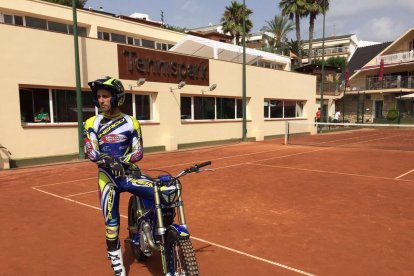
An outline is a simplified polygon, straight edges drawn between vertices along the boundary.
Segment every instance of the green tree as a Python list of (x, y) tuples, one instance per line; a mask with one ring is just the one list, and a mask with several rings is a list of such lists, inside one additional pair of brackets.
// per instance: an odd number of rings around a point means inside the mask
[(308, 63), (311, 64), (314, 57), (313, 54), (313, 43), (314, 25), (317, 15), (326, 13), (326, 12), (329, 8), (329, 0), (307, 0), (306, 3), (306, 11), (305, 15), (309, 15), (309, 44), (308, 59)]
[[(301, 44), (300, 23), (300, 18), (304, 16), (306, 11), (306, 0), (281, 0), (279, 4), (280, 9), (281, 8), (283, 16), (284, 15), (288, 15), (291, 20), (295, 19), (296, 35), (298, 47), (298, 49), (302, 49)], [(302, 51), (299, 51), (298, 56), (298, 63), (300, 67), (302, 64)]]
[[(58, 4), (72, 7), (72, 0), (42, 0), (44, 1)], [(83, 8), (87, 1), (88, 0), (76, 0), (77, 2), (76, 4), (77, 8)]]
[(344, 72), (347, 65), (347, 58), (345, 57), (338, 56), (334, 56), (329, 58), (326, 60), (326, 63), (332, 66), (334, 66), (341, 69), (341, 72)]
[(243, 33), (243, 16), (245, 19), (245, 30), (247, 35), (253, 27), (253, 23), (248, 17), (254, 12), (236, 1), (232, 1), (230, 5), (226, 7), (221, 19), (221, 23), (224, 33), (230, 33), (230, 35), (235, 41), (237, 45), (240, 45), (240, 38)]
[(287, 16), (280, 14), (282, 15), (277, 15), (270, 21), (266, 21), (267, 25), (261, 28), (261, 31), (273, 34), (271, 36), (264, 34), (264, 38), (266, 39), (267, 43), (272, 50), (272, 52), (283, 54), (283, 49), (282, 45), (287, 43), (287, 34), (294, 29), (294, 23)]
[[(336, 56), (332, 56), (334, 57), (329, 57), (329, 58), (325, 60), (325, 65), (333, 66), (339, 68), (340, 68), (341, 72), (344, 72), (347, 65), (347, 59), (346, 57)], [(314, 64), (322, 66), (322, 60), (320, 59), (315, 59), (314, 62)]]

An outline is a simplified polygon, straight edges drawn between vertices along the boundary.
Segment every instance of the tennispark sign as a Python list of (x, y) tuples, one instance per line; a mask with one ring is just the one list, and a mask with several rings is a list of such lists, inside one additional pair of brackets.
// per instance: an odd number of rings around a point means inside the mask
[(140, 78), (144, 78), (148, 81), (170, 83), (177, 83), (184, 80), (187, 84), (200, 85), (209, 85), (209, 63), (207, 59), (189, 56), (163, 51), (154, 50), (122, 45), (118, 44), (118, 56), (119, 78), (123, 79), (136, 80)]

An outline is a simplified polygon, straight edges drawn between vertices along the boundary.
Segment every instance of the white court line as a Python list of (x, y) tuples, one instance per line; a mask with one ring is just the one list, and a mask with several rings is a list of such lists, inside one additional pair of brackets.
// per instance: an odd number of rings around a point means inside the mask
[(192, 239), (200, 241), (229, 251), (242, 255), (261, 261), (276, 266), (305, 275), (311, 276), (315, 275), (310, 273), (301, 270), (284, 265), (280, 263), (275, 262), (259, 257), (250, 254), (234, 249), (214, 243), (199, 238), (193, 237), (191, 236)]
[[(215, 161), (220, 160), (227, 159), (231, 158), (248, 156), (253, 155), (267, 153), (283, 150), (287, 148), (282, 148), (278, 149), (265, 151), (262, 151), (251, 153), (242, 154), (229, 156), (212, 159), (211, 161)], [(201, 162), (205, 162), (206, 161), (204, 158), (204, 160), (181, 163), (167, 166), (157, 167), (159, 168), (153, 168), (152, 170), (167, 168), (185, 165), (197, 163)], [(145, 169), (142, 170), (145, 171)]]
[[(270, 167), (288, 169), (293, 170), (297, 170), (315, 172), (344, 175), (371, 178), (377, 179), (392, 180), (396, 180), (410, 182), (414, 182), (413, 180), (407, 180), (395, 178), (376, 176), (366, 175), (349, 173), (337, 172), (333, 171), (329, 171), (310, 169), (306, 169), (294, 167), (290, 167), (274, 165), (260, 164), (255, 164), (253, 162), (249, 163), (246, 164), (248, 164), (260, 166)], [(411, 171), (410, 172), (414, 171), (414, 169)], [(403, 176), (406, 174), (402, 175)]]
[(57, 195), (57, 194), (52, 193), (39, 189), (36, 187), (32, 187), (32, 189), (33, 189), (40, 192), (57, 198), (61, 199), (77, 204), (88, 207), (101, 211), (101, 208), (99, 207), (94, 206), (77, 201), (72, 199)]
[(49, 186), (64, 184), (76, 182), (81, 181), (95, 179), (97, 179), (97, 175), (96, 177), (85, 178), (76, 180), (72, 180), (68, 181), (60, 182), (48, 184), (36, 186), (34, 187), (39, 188)]
[(411, 170), (401, 175), (396, 177), (397, 178), (394, 178), (399, 180), (399, 178), (400, 178), (411, 173), (412, 172), (414, 172), (414, 169)]
[(249, 164), (257, 162), (265, 161), (270, 160), (293, 156), (305, 154), (315, 152), (327, 150), (330, 148), (320, 148), (322, 149), (317, 149), (303, 152), (285, 155), (278, 156), (267, 158), (257, 160), (253, 161), (244, 162), (230, 165), (214, 168), (214, 170), (224, 169), (227, 168), (236, 166)]
[[(313, 276), (315, 275), (286, 265), (259, 257), (228, 247), (215, 243), (199, 238), (192, 236), (191, 237), (192, 239), (200, 241), (229, 251), (248, 257), (267, 263), (276, 266), (304, 275)], [(61, 199), (77, 204), (87, 207), (95, 209), (101, 211), (101, 208), (68, 198), (61, 196), (45, 191), (42, 190), (35, 187), (31, 188), (39, 192)], [(128, 217), (124, 215), (120, 214), (120, 217), (127, 219)]]
[(82, 195), (93, 193), (97, 193), (99, 192), (97, 188), (96, 190), (85, 192), (74, 194), (64, 196), (68, 198)]

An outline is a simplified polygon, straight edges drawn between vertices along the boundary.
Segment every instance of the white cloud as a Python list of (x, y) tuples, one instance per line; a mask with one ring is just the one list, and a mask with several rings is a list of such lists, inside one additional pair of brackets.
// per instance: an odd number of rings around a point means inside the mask
[[(336, 35), (356, 34), (359, 40), (367, 40), (383, 42), (394, 40), (410, 28), (414, 27), (413, 15), (414, 9), (414, 1), (398, 0), (361, 0), (352, 2), (344, 0), (331, 1), (330, 9), (327, 13), (326, 18), (326, 36), (330, 36), (335, 31)], [(317, 37), (322, 37), (322, 16), (318, 16), (315, 26)], [(307, 26), (308, 22), (304, 22), (303, 26)]]
[(374, 18), (366, 22), (359, 30), (358, 37), (370, 36), (370, 40), (386, 42), (384, 41), (392, 41), (408, 29), (404, 25), (397, 20), (387, 17), (381, 17), (379, 18)]
[[(184, 12), (193, 13), (197, 13), (201, 11), (201, 9), (199, 3), (196, 2), (198, 1), (190, 0), (181, 0), (177, 2), (180, 8), (179, 10), (181, 10)], [(191, 14), (187, 14), (187, 16), (191, 16)]]

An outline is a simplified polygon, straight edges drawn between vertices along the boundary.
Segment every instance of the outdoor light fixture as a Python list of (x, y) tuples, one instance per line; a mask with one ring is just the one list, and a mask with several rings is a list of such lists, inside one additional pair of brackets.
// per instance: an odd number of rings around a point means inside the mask
[(141, 78), (137, 80), (136, 85), (137, 86), (129, 85), (129, 88), (132, 90), (133, 87), (139, 87), (143, 85), (146, 81), (146, 80), (145, 78)]
[(208, 90), (202, 90), (203, 94), (205, 92), (213, 91), (215, 88), (216, 90), (217, 84), (213, 84), (209, 86), (211, 87), (208, 88)]
[(178, 84), (177, 88), (174, 88), (170, 87), (170, 92), (173, 92), (174, 90), (183, 88), (186, 84), (186, 82), (184, 81), (180, 81)]
[(139, 80), (138, 78), (137, 85), (138, 87), (144, 84), (146, 80), (145, 78), (140, 78)]

